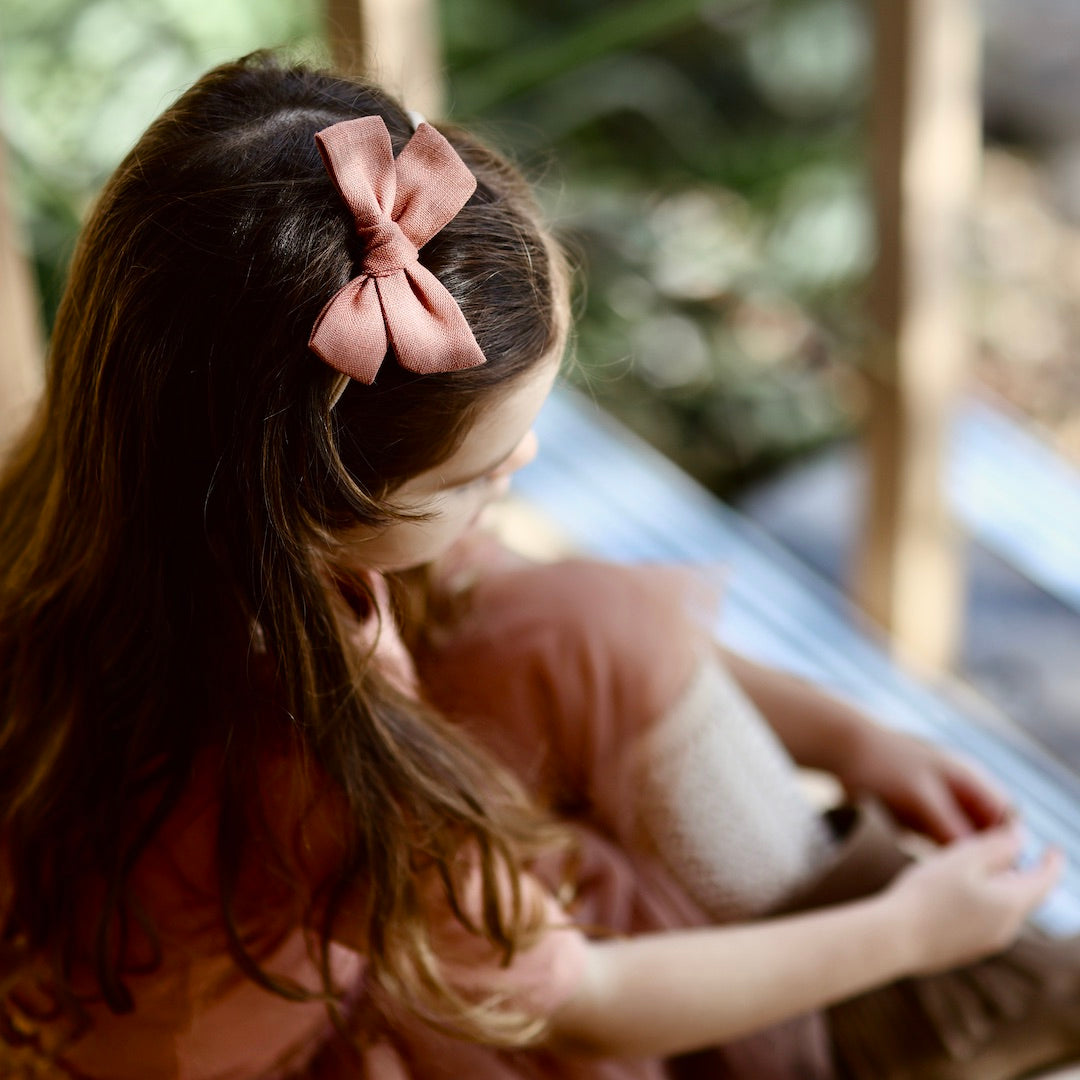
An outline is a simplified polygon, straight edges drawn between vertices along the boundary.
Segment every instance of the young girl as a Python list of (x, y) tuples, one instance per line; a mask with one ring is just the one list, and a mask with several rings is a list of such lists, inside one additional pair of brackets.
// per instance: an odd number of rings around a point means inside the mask
[[(1006, 800), (986, 780), (928, 747), (886, 732), (794, 681), (718, 653), (694, 615), (693, 583), (675, 573), (575, 562), (529, 568), (472, 535), (477, 516), (536, 450), (530, 426), (555, 378), (568, 336), (567, 268), (514, 169), (462, 131), (417, 124), (378, 89), (255, 56), (211, 71), (152, 126), (114, 175), (84, 231), (54, 332), (47, 394), (0, 484), (0, 918), (0, 1075), (37, 1078), (500, 1077), (1003, 1077), (1073, 1054), (1080, 1026), (1079, 963), (1028, 935), (1009, 947), (1061, 870), (1056, 855), (1020, 871)], [(850, 807), (823, 819), (801, 799), (788, 752), (797, 762), (832, 769), (852, 793), (870, 793), (945, 846), (912, 868), (874, 814)]]

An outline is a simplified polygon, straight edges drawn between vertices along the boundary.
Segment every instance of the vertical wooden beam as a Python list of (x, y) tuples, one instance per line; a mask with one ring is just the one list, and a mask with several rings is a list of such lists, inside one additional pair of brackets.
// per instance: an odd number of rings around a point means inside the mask
[(44, 344), (35, 287), (16, 224), (8, 190), (5, 142), (0, 138), (0, 452), (19, 429), (40, 395), (43, 382)]
[(871, 359), (872, 379), (868, 437), (869, 473), (866, 527), (857, 572), (856, 597), (865, 610), (891, 632), (899, 656), (929, 671), (943, 667), (952, 660), (962, 623), (963, 584), (959, 540), (944, 503), (942, 477), (948, 421), (968, 358), (964, 269), (969, 217), (980, 155), (976, 0), (876, 0), (876, 56), (872, 107), (875, 208), (879, 250), (870, 308), (878, 335), (876, 353)]
[(445, 87), (439, 38), (436, 0), (326, 0), (326, 15), (330, 48), (334, 64), (340, 71), (371, 79), (392, 92), (408, 107), (433, 118), (441, 116), (445, 108)]

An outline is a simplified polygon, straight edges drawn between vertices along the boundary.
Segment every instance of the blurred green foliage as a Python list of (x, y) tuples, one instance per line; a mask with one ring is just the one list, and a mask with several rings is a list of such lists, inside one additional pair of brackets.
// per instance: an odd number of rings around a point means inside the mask
[[(454, 118), (477, 125), (539, 176), (545, 206), (583, 265), (576, 377), (624, 419), (722, 494), (775, 463), (850, 429), (857, 409), (855, 362), (860, 342), (859, 295), (872, 252), (859, 127), (868, 58), (868, 27), (853, 0), (441, 0), (442, 28)], [(303, 58), (325, 63), (318, 0), (9, 0), (5, 0), (0, 33), (0, 98), (20, 208), (29, 227), (47, 312), (54, 309), (77, 224), (96, 188), (153, 116), (206, 66), (257, 47), (282, 45)]]
[(0, 13), (0, 112), (17, 204), (30, 235), (47, 321), (55, 310), (77, 227), (96, 191), (148, 124), (208, 66), (265, 45), (286, 45), (314, 58), (323, 58), (317, 0), (86, 0), (4, 0)]

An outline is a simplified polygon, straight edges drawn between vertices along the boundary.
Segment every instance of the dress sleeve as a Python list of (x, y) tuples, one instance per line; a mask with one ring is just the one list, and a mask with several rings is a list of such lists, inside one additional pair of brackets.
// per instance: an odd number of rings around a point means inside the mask
[[(589, 941), (538, 877), (526, 872), (520, 876), (521, 909), (527, 924), (537, 929), (506, 964), (502, 950), (464, 924), (454, 912), (435, 873), (419, 898), (427, 915), (428, 941), (432, 955), (446, 983), (471, 1002), (493, 1004), (501, 1010), (541, 1021), (572, 995), (584, 974)], [(342, 856), (341, 800), (323, 795), (299, 815), (298, 825), (287, 834), (300, 876), (314, 883), (325, 880)], [(364, 911), (366, 883), (357, 882), (338, 905), (331, 936), (334, 941), (362, 957), (368, 952)], [(482, 922), (483, 894), (479, 865), (469, 865), (459, 892), (459, 904), (468, 921), (477, 926)], [(509, 877), (502, 871), (498, 891), (500, 902), (509, 905)], [(322, 919), (316, 904), (314, 926)]]

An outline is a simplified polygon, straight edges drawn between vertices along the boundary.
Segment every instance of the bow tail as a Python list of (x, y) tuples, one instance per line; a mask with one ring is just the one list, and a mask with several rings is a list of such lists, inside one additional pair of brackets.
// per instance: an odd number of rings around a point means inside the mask
[(444, 286), (425, 268), (417, 262), (401, 271), (375, 279), (390, 340), (400, 365), (415, 373), (426, 374), (471, 368), (483, 364), (485, 359), (461, 310)]
[(388, 342), (376, 280), (370, 277), (361, 277), (348, 282), (324, 307), (316, 320), (309, 341), (309, 346), (327, 364), (353, 379), (371, 385), (386, 355)]

